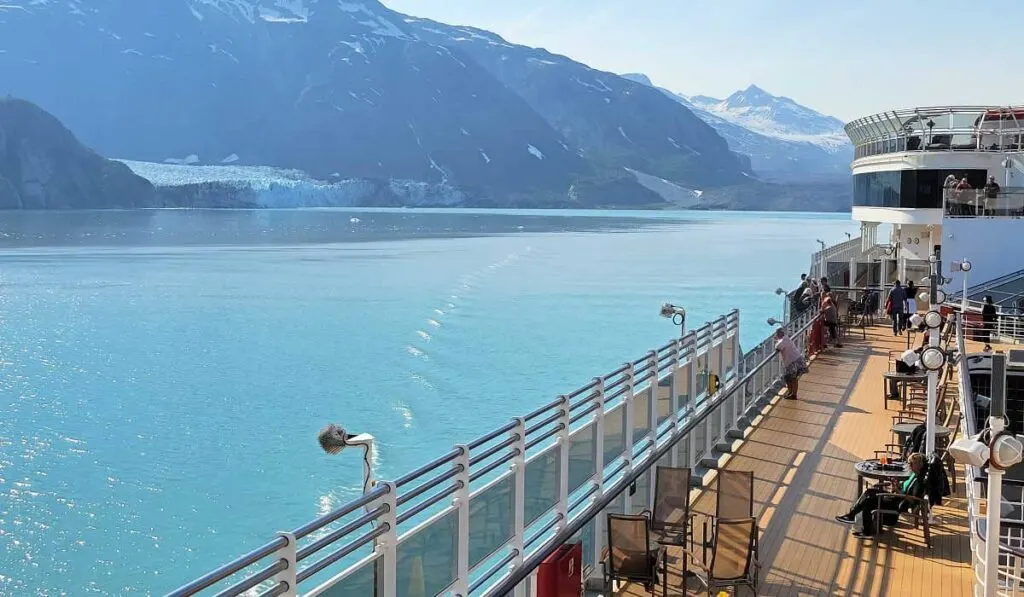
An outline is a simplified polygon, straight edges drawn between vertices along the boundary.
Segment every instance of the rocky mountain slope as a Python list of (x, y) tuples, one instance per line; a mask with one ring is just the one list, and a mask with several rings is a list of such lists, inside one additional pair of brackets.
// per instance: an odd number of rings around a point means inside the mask
[(705, 96), (685, 96), (656, 86), (644, 74), (627, 74), (622, 76), (657, 89), (664, 94), (689, 108), (700, 118), (710, 125), (725, 139), (732, 150), (749, 158), (753, 170), (760, 179), (785, 183), (802, 183), (847, 182), (853, 154), (852, 147), (844, 132), (842, 122), (801, 105), (788, 98), (775, 96), (753, 85), (722, 100)]
[(136, 175), (124, 164), (102, 158), (82, 145), (56, 118), (27, 101), (0, 98), (0, 209), (49, 209), (153, 207), (159, 205), (159, 199), (153, 186), (145, 179)]
[(154, 162), (252, 164), (302, 170), (317, 178), (413, 181), (458, 189), (472, 205), (640, 206), (661, 203), (661, 197), (639, 185), (626, 168), (654, 175), (685, 187), (710, 187), (740, 183), (750, 175), (748, 161), (732, 152), (721, 136), (683, 105), (647, 87), (546, 52), (512, 44), (490, 33), (406, 17), (373, 0), (69, 0), (62, 2), (7, 0), (0, 7), (0, 91), (31, 99), (53, 113), (102, 155)]

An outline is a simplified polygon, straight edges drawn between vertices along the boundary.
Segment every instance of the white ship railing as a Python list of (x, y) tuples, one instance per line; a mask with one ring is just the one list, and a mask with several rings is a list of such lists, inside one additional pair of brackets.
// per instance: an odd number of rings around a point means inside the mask
[[(637, 512), (649, 507), (654, 481), (652, 468), (656, 463), (698, 468), (718, 457), (720, 449), (749, 424), (748, 413), (777, 389), (781, 374), (772, 336), (742, 356), (739, 347), (739, 314), (736, 310), (615, 370), (473, 441), (460, 446), (397, 480), (379, 483), (365, 496), (277, 538), (169, 594), (174, 597), (213, 594), (409, 597), (436, 595), (502, 595), (512, 588), (519, 597), (541, 560), (558, 545), (570, 539), (583, 541), (585, 567), (593, 571), (607, 540), (602, 517), (608, 511)], [(807, 311), (786, 325), (799, 349), (806, 350), (806, 334), (817, 313)], [(708, 392), (712, 373), (722, 382), (717, 392)]]
[[(1006, 492), (1007, 485), (1022, 485), (1005, 478), (1003, 499), (998, 507), (1003, 508), (998, 541), (1000, 542), (997, 574), (998, 585), (993, 592), (986, 593), (986, 575), (989, 563), (986, 559), (986, 513), (988, 505), (984, 492), (987, 477), (979, 468), (967, 465), (965, 469), (965, 484), (973, 571), (975, 580), (974, 587), (974, 597), (986, 597), (990, 595), (1024, 597), (1024, 509), (1022, 491)], [(961, 359), (958, 368), (958, 385), (963, 436), (973, 436), (980, 431), (973, 401), (973, 393), (967, 359), (964, 318), (956, 317), (956, 337), (957, 349)]]
[(863, 117), (846, 124), (845, 130), (855, 148), (855, 159), (887, 153), (921, 151), (963, 151), (1017, 153), (1024, 150), (1024, 107), (978, 106), (942, 106), (895, 110)]

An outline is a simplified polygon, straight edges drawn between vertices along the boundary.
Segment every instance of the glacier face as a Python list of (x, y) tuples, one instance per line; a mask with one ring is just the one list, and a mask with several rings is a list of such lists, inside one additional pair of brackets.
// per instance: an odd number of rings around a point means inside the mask
[(466, 199), (464, 194), (453, 188), (421, 181), (391, 180), (384, 184), (369, 180), (347, 179), (324, 181), (311, 178), (301, 171), (261, 166), (239, 166), (229, 165), (213, 166), (151, 163), (119, 159), (133, 171), (148, 180), (160, 191), (178, 198), (171, 206), (280, 208), (347, 207), (382, 205), (403, 205), (419, 207), (449, 207), (461, 205)]

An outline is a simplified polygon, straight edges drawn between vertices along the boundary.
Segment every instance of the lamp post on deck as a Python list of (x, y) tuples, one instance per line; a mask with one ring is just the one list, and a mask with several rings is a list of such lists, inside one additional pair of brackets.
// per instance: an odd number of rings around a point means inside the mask
[(338, 454), (347, 447), (353, 447), (357, 446), (363, 448), (363, 493), (368, 493), (372, 488), (374, 483), (373, 476), (373, 454), (375, 439), (373, 435), (367, 434), (349, 434), (341, 427), (330, 423), (322, 429), (318, 435), (318, 442), (325, 453), (332, 455)]
[(661, 307), (660, 312), (660, 316), (671, 320), (676, 325), (680, 326), (680, 337), (685, 337), (685, 324), (686, 312), (685, 308), (668, 303), (664, 303)]
[(941, 291), (939, 285), (942, 280), (941, 263), (941, 247), (936, 245), (929, 260), (931, 267), (929, 301), (929, 310), (924, 319), (929, 331), (929, 349), (922, 352), (922, 362), (927, 369), (930, 364), (934, 364), (936, 357), (930, 357), (931, 363), (925, 362), (925, 352), (942, 358), (937, 368), (928, 370), (928, 378), (926, 428), (926, 454), (931, 455), (935, 452), (936, 407), (938, 384), (938, 369), (946, 357), (939, 347), (941, 334), (942, 316), (938, 310), (939, 306), (944, 300), (939, 297)]
[(966, 313), (968, 309), (968, 273), (971, 269), (972, 265), (970, 261), (964, 259), (960, 261), (951, 263), (951, 268), (954, 273), (958, 271), (962, 273), (962, 286), (961, 309), (961, 313)]

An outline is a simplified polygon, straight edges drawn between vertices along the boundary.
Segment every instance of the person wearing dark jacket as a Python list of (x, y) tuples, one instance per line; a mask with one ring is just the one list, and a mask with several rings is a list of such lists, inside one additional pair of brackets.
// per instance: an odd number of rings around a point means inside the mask
[(888, 295), (887, 302), (887, 313), (892, 319), (892, 328), (895, 336), (901, 335), (905, 328), (904, 326), (906, 322), (903, 315), (906, 311), (907, 303), (907, 295), (899, 280), (896, 280)]
[[(846, 514), (840, 515), (834, 518), (839, 522), (852, 525), (856, 523), (856, 516), (861, 516), (860, 530), (854, 532), (855, 537), (872, 537), (877, 530), (874, 523), (874, 511), (879, 509), (896, 510), (902, 513), (910, 510), (914, 506), (914, 501), (895, 497), (882, 497), (878, 495), (885, 492), (881, 486), (867, 488)], [(900, 484), (900, 494), (922, 499), (926, 492), (925, 475), (927, 468), (927, 461), (924, 455), (920, 453), (913, 453), (907, 460), (912, 474)]]
[(990, 295), (985, 297), (985, 302), (982, 308), (982, 313), (983, 329), (981, 335), (981, 339), (986, 346), (990, 345), (992, 333), (996, 327), (997, 317), (996, 309), (993, 303), (993, 299)]

